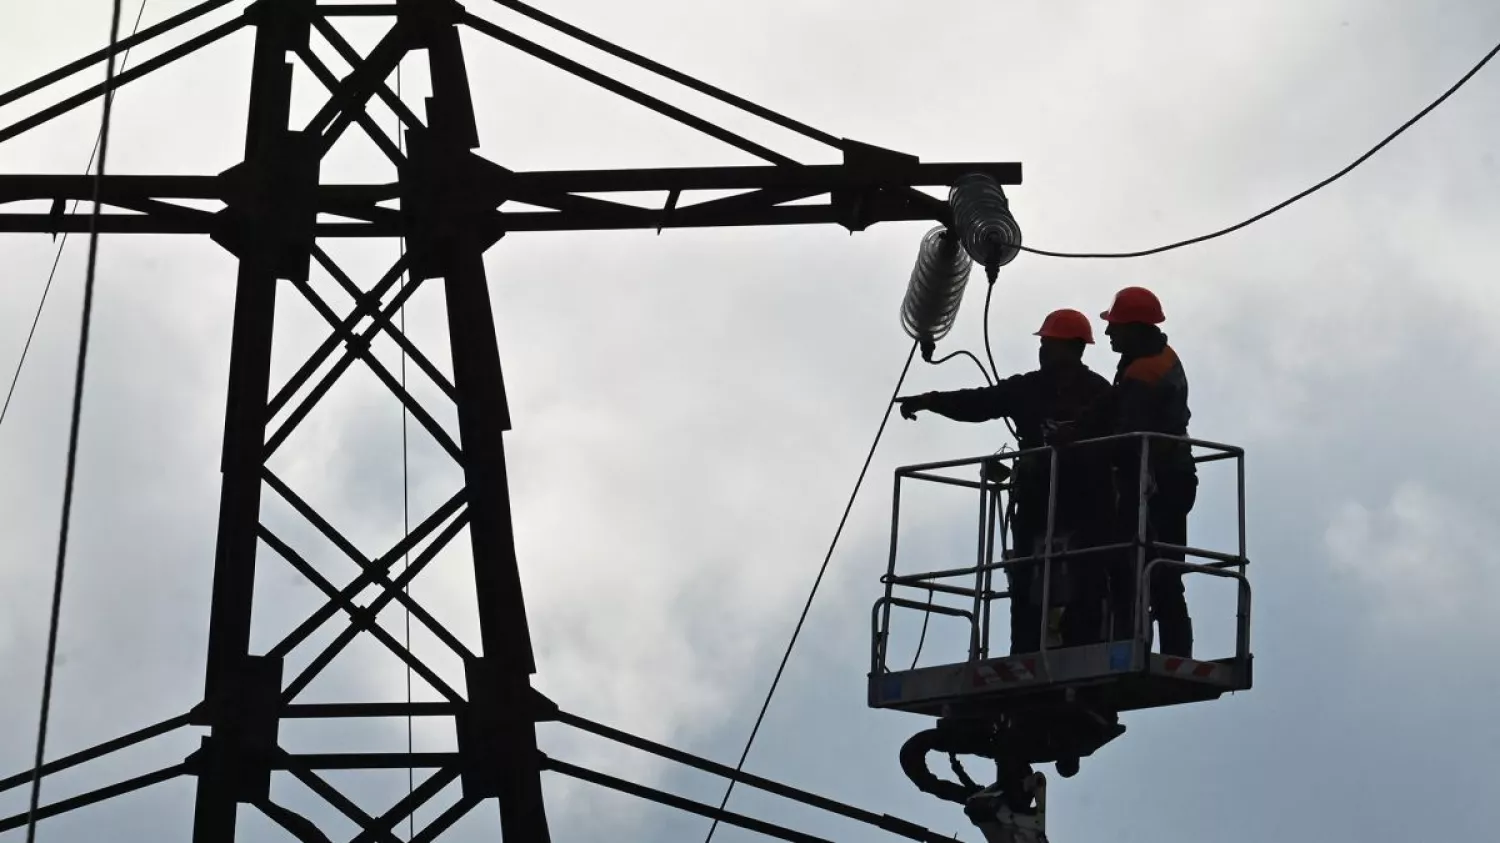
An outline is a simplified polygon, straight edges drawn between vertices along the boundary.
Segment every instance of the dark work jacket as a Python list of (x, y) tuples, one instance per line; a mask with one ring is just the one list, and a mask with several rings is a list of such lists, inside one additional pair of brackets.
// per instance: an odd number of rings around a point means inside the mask
[[(1043, 430), (1048, 422), (1073, 422), (1085, 408), (1099, 403), (1112, 390), (1109, 381), (1081, 363), (1051, 371), (1041, 369), (1002, 379), (993, 386), (924, 395), (926, 409), (957, 421), (980, 422), (1006, 417), (1014, 420), (1019, 445), (1023, 450), (1045, 446)], [(1109, 507), (1113, 495), (1108, 466), (1102, 455), (1094, 456), (1065, 449), (1058, 454), (1058, 516), (1060, 529), (1081, 526), (1095, 518), (1099, 507)], [(1046, 454), (1039, 454), (1016, 465), (1015, 493), (1018, 504), (1017, 520), (1039, 533), (1045, 526), (1049, 471)]]
[[(1097, 436), (1136, 432), (1156, 432), (1186, 437), (1191, 414), (1188, 405), (1188, 383), (1182, 362), (1168, 344), (1166, 334), (1159, 334), (1156, 343), (1143, 354), (1132, 356), (1122, 354), (1111, 390), (1103, 400), (1084, 411), (1080, 424), (1086, 436)], [(1196, 474), (1190, 446), (1154, 440), (1150, 447), (1152, 472), (1157, 473), (1168, 471)], [(1116, 450), (1115, 463), (1122, 472), (1121, 483), (1127, 477), (1134, 477), (1139, 469), (1140, 442), (1130, 442)]]

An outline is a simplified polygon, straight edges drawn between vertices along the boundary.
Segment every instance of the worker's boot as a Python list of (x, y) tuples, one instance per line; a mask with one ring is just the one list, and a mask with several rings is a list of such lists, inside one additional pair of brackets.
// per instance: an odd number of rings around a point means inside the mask
[(1160, 641), (1160, 651), (1162, 655), (1186, 658), (1191, 658), (1193, 649), (1193, 636), (1192, 623), (1190, 617), (1184, 616), (1176, 619), (1163, 618), (1159, 619)]

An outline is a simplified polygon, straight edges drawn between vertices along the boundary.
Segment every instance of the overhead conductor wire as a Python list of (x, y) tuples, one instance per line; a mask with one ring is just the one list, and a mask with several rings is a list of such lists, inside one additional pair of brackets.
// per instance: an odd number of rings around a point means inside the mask
[(1137, 251), (1121, 252), (1092, 252), (1076, 253), (1051, 251), (1022, 246), (1017, 246), (1021, 251), (1043, 256), (1063, 258), (1104, 259), (1134, 258), (1152, 255), (1215, 239), (1247, 227), (1313, 194), (1337, 181), (1364, 163), (1434, 110), (1462, 87), (1500, 52), (1500, 44), (1495, 44), (1467, 73), (1429, 104), (1348, 165), (1321, 181), (1285, 200), (1240, 222), (1206, 234), (1157, 247)]
[[(62, 256), (68, 241), (70, 232), (63, 231), (61, 235), (47, 279), (3, 404), (0, 408), (0, 426), (6, 418), (30, 349)], [(85, 169), (85, 174), (91, 172), (100, 147), (100, 136), (96, 134), (96, 139)], [(130, 37), (135, 36), (139, 31), (148, 0), (142, 0)], [(127, 66), (131, 51), (128, 47), (122, 54), (119, 71), (123, 73)], [(80, 200), (74, 200), (69, 216), (75, 213)]]
[(67, 547), (75, 479), (88, 346), (96, 274), (102, 186), (106, 167), (113, 98), (112, 86), (116, 72), (115, 59), (122, 13), (122, 0), (113, 0), (106, 78), (98, 146), (98, 165), (93, 184), (93, 209), (90, 217), (89, 244), (76, 371), (58, 545), (40, 709), (36, 752), (27, 822), (27, 842), (34, 843), (56, 658)]

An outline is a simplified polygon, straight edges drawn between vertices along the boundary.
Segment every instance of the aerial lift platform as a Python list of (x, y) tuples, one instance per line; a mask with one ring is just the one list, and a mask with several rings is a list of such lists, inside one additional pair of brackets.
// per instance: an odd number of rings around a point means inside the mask
[[(1117, 529), (1107, 542), (1075, 547), (1057, 528), (1058, 448), (1049, 447), (901, 467), (895, 472), (890, 553), (883, 594), (873, 606), (868, 705), (938, 718), (935, 727), (917, 734), (901, 749), (902, 768), (921, 790), (961, 805), (991, 843), (1044, 843), (1046, 778), (1031, 765), (1053, 763), (1064, 778), (1077, 773), (1080, 761), (1124, 732), (1119, 713), (1213, 700), (1252, 687), (1250, 636), (1251, 587), (1247, 578), (1243, 450), (1230, 445), (1148, 432), (1088, 440), (1067, 447), (1138, 448), (1140, 454), (1135, 535)], [(1234, 463), (1237, 546), (1231, 551), (1158, 543), (1147, 526), (1151, 499), (1149, 450), (1170, 440), (1191, 448), (1194, 464)], [(1163, 567), (1179, 569), (1186, 576), (1233, 579), (1237, 590), (1234, 653), (1226, 657), (1207, 659), (1153, 653), (1150, 583), (1152, 573)], [(913, 481), (974, 489), (979, 499), (976, 556), (972, 565), (907, 573), (898, 564), (902, 486)], [(1120, 606), (1104, 605), (1100, 641), (1073, 646), (1059, 636), (1059, 616), (1081, 576), (1105, 570), (1132, 572), (1134, 609), (1116, 624)], [(920, 618), (924, 629), (934, 614), (966, 621), (969, 645), (962, 658), (930, 666), (890, 667), (891, 618), (896, 609)], [(1033, 548), (1010, 548), (1008, 526), (1015, 465), (1022, 459), (1049, 466), (1046, 532)], [(992, 619), (997, 601), (1029, 600), (1038, 605), (1039, 645), (1035, 651), (996, 653), (992, 648)], [(956, 757), (967, 754), (990, 758), (997, 766), (996, 784), (983, 788), (967, 776)], [(959, 782), (946, 781), (929, 772), (925, 756), (934, 751), (950, 754)], [(1042, 573), (1028, 594), (1012, 594), (1005, 584), (1024, 565)], [(938, 594), (959, 598), (960, 607), (935, 602)]]

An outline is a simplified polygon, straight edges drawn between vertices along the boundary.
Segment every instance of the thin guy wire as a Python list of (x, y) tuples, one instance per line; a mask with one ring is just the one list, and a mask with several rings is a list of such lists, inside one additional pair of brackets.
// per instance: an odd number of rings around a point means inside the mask
[[(67, 545), (76, 471), (82, 399), (84, 392), (87, 352), (96, 275), (102, 187), (107, 158), (109, 130), (112, 115), (113, 91), (106, 88), (102, 110), (98, 162), (93, 189), (93, 210), (90, 217), (89, 246), (70, 430), (59, 537), (40, 710), (36, 753), (27, 820), (27, 843), (35, 841), (41, 782), (55, 668)], [(106, 84), (112, 86), (116, 72), (115, 49), (118, 42), (122, 11), (122, 0), (113, 0), (109, 51), (106, 70)]]
[[(736, 775), (742, 770), (811, 608), (877, 448), (891, 415), (892, 408), (901, 389), (918, 349), (918, 343), (914, 341), (883, 415), (882, 420), (864, 462), (845, 508), (785, 651), (735, 769)], [(719, 807), (720, 812), (724, 812), (737, 780), (731, 777)], [(719, 823), (715, 816), (704, 843), (709, 843)]]
[[(47, 279), (4, 402), (0, 407), (0, 426), (5, 420), (25, 364), (51, 288), (53, 284), (70, 232), (64, 231), (61, 236)], [(85, 174), (91, 173), (99, 148), (100, 139), (98, 134), (85, 168)], [(142, 0), (131, 35), (133, 37), (138, 33), (145, 9), (150, 0)], [(132, 48), (128, 48), (122, 54), (120, 68), (121, 73), (128, 67), (128, 61)], [(69, 216), (75, 213), (81, 200), (74, 200)]]
[[(408, 427), (409, 415), (406, 405), (402, 402), (402, 420), (403, 538), (410, 538), (409, 493)], [(407, 721), (408, 757), (414, 756), (414, 723), (412, 714), (408, 712)], [(411, 666), (406, 667), (406, 701), (409, 708), (413, 700), (413, 672)], [(401, 349), (400, 380), (402, 390), (406, 390), (407, 356), (404, 345)], [(411, 651), (411, 612), (408, 606), (405, 611), (405, 647)], [(399, 101), (402, 96), (402, 69), (399, 60), (395, 72), (396, 97)], [(404, 156), (404, 133), (399, 115), (397, 115), (397, 148)], [(399, 329), (402, 335), (406, 336), (405, 303), (398, 310)], [(408, 769), (409, 799), (415, 791), (414, 767), (409, 764)], [(415, 838), (415, 808), (408, 817), (409, 841)], [(404, 569), (410, 569), (410, 550), (404, 554)], [(405, 258), (404, 235), (399, 238), (400, 246), (400, 257)], [(401, 274), (400, 286), (403, 291), (407, 284), (406, 273)], [(402, 586), (405, 593), (410, 596), (410, 582)]]

